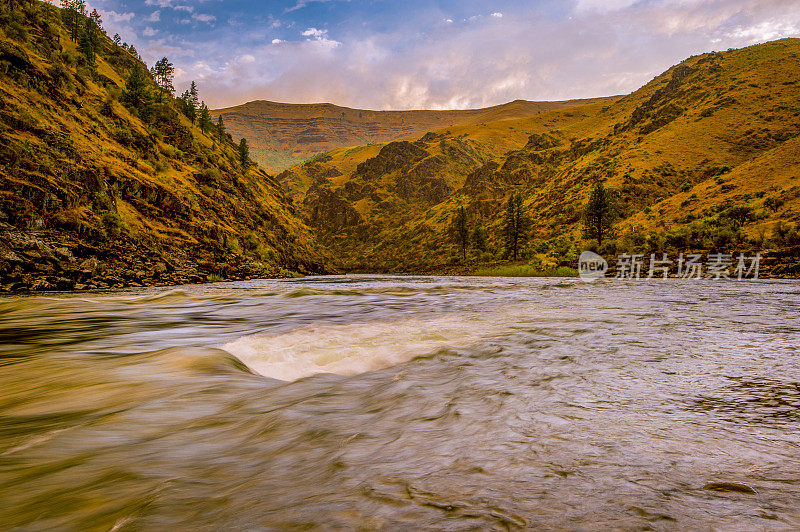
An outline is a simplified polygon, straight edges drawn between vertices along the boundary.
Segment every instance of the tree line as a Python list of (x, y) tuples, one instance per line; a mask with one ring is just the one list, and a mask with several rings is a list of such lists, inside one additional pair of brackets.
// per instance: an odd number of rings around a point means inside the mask
[[(149, 70), (140, 66), (141, 59), (133, 46), (123, 42), (118, 33), (113, 38), (114, 45), (124, 49), (137, 60), (129, 72), (121, 98), (121, 102), (145, 119), (154, 112), (154, 106), (174, 104), (178, 110), (204, 133), (224, 142), (233, 142), (232, 138), (227, 134), (222, 116), (214, 123), (206, 103), (200, 100), (196, 83), (192, 81), (189, 89), (175, 99), (174, 83), (175, 67), (166, 57), (160, 58)], [(62, 20), (72, 40), (78, 44), (77, 49), (90, 69), (96, 68), (96, 55), (102, 55), (105, 32), (100, 15), (95, 8), (88, 14), (85, 0), (61, 0), (62, 10)], [(237, 146), (239, 162), (244, 169), (253, 164), (249, 156), (249, 148), (246, 139), (242, 138)], [(155, 90), (150, 89), (154, 84)]]
[[(523, 196), (519, 193), (511, 193), (505, 204), (500, 232), (504, 256), (511, 260), (517, 261), (530, 236), (529, 231), (532, 224), (532, 219), (525, 206)], [(599, 180), (592, 189), (583, 214), (583, 237), (588, 240), (595, 240), (599, 247), (605, 239), (612, 235), (614, 220), (616, 216), (616, 209), (610, 194)], [(478, 251), (485, 252), (487, 248), (486, 232), (480, 224), (475, 224), (471, 230), (466, 210), (462, 204), (456, 208), (452, 221), (451, 232), (464, 260), (467, 256), (467, 250), (471, 247)]]

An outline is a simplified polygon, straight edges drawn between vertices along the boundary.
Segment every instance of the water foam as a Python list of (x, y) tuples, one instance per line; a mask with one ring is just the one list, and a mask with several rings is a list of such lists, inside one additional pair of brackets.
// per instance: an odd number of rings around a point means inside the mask
[(487, 319), (477, 316), (451, 315), (428, 319), (416, 318), (345, 324), (306, 325), (282, 334), (270, 334), (262, 333), (243, 337), (226, 344), (221, 348), (235, 356), (256, 373), (279, 380), (290, 381), (318, 373), (352, 375), (380, 369), (405, 362), (419, 356), (429, 355), (443, 349), (459, 349), (478, 343), (486, 333)]

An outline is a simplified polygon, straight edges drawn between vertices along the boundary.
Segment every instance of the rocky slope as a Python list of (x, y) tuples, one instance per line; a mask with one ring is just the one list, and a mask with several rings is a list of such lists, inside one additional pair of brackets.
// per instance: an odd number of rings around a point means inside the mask
[(178, 283), (269, 275), (288, 275), (290, 271), (321, 271), (323, 258), (309, 230), (274, 179), (255, 167), (241, 165), (231, 138), (214, 131), (203, 132), (178, 111), (173, 98), (160, 98), (151, 78), (146, 74), (145, 91), (153, 101), (136, 107), (122, 103), (126, 82), (134, 68), (147, 69), (134, 54), (102, 35), (93, 66), (67, 32), (61, 10), (43, 2), (25, 2), (11, 10), (4, 3), (0, 15), (0, 289), (6, 291), (112, 287)]
[(707, 53), (685, 60), (632, 94), (614, 101), (546, 112), (527, 118), (454, 126), (429, 133), (414, 141), (336, 150), (281, 173), (278, 177), (345, 269), (384, 271), (415, 271), (441, 268), (460, 259), (448, 231), (457, 205), (465, 205), (472, 226), (480, 225), (488, 229), (489, 253), (473, 253), (473, 258), (489, 260), (502, 258), (501, 223), (503, 205), (510, 194), (520, 192), (534, 221), (524, 257), (538, 261), (572, 264), (586, 243), (581, 238), (581, 214), (590, 190), (597, 180), (604, 180), (615, 196), (619, 214), (616, 237), (604, 245), (603, 253), (697, 250), (772, 251), (774, 274), (799, 274), (797, 224), (800, 219), (800, 82), (798, 78), (799, 39), (788, 39), (721, 53)]
[(430, 130), (461, 124), (473, 124), (510, 118), (526, 117), (550, 110), (573, 107), (602, 100), (606, 98), (557, 102), (535, 102), (520, 100), (488, 108), (464, 110), (445, 110), (375, 111), (349, 108), (328, 104), (288, 104), (265, 101), (255, 101), (234, 107), (212, 111), (215, 118), (221, 115), (234, 139), (246, 138), (251, 147), (253, 157), (265, 170), (278, 172), (320, 153), (343, 147), (380, 143), (419, 136)]

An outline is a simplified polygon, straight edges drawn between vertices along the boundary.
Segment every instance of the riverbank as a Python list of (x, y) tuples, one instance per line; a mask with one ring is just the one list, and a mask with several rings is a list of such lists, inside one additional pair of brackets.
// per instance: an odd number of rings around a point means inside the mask
[[(41, 231), (23, 231), (8, 226), (0, 228), (0, 294), (108, 289), (196, 284), (224, 281), (238, 281), (262, 278), (289, 278), (312, 274), (373, 274), (514, 277), (577, 277), (577, 270), (572, 265), (545, 266), (522, 262), (505, 261), (450, 263), (406, 270), (335, 269), (313, 268), (290, 262), (284, 265), (258, 263), (240, 255), (230, 253), (223, 255), (217, 249), (195, 245), (156, 249), (122, 240), (110, 241), (99, 247), (64, 233)], [(800, 278), (800, 245), (779, 250), (763, 250), (759, 278)]]
[(278, 265), (258, 263), (236, 254), (221, 254), (218, 249), (196, 245), (156, 249), (140, 243), (133, 244), (122, 239), (97, 246), (70, 235), (58, 232), (38, 231), (21, 231), (7, 226), (0, 229), (0, 293), (15, 293), (53, 291), (66, 291), (194, 284), (224, 280), (229, 281), (259, 278), (285, 278), (314, 273), (326, 273), (323, 269), (314, 270), (299, 264)]

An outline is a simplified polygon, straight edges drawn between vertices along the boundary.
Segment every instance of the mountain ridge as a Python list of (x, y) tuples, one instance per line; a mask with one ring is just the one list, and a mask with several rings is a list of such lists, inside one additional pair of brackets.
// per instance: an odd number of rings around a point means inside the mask
[(267, 171), (277, 172), (319, 154), (338, 148), (410, 138), (430, 130), (460, 124), (528, 116), (549, 110), (583, 105), (600, 101), (612, 101), (620, 96), (604, 97), (558, 101), (531, 101), (518, 99), (504, 104), (474, 109), (424, 110), (372, 110), (347, 107), (330, 103), (288, 104), (266, 100), (256, 100), (232, 107), (212, 110), (212, 115), (215, 119), (221, 116), (234, 139), (246, 138), (251, 148), (253, 158)]

